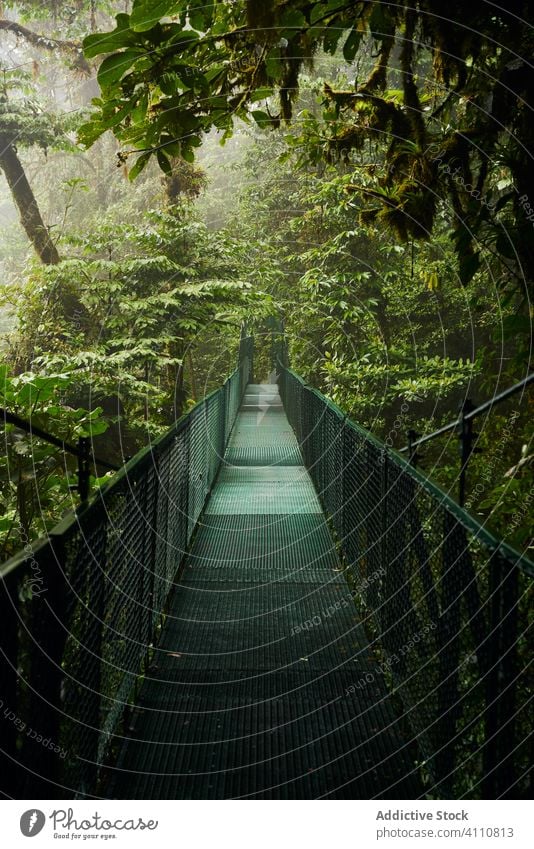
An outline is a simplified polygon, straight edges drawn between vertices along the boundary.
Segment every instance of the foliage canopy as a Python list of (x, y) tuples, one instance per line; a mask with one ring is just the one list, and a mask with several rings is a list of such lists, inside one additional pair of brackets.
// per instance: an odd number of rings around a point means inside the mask
[[(386, 154), (369, 185), (353, 185), (350, 189), (364, 198), (363, 220), (387, 224), (401, 240), (430, 238), (441, 199), (448, 205), (463, 283), (468, 282), (481, 265), (480, 239), (503, 256), (503, 284), (534, 279), (534, 253), (520, 199), (534, 183), (534, 164), (529, 153), (534, 141), (529, 104), (534, 85), (534, 72), (526, 57), (533, 54), (533, 30), (524, 24), (529, 4), (515, 0), (504, 9), (485, 2), (401, 3), (292, 0), (288, 2), (241, 2), (205, 4), (189, 0), (134, 0), (131, 14), (118, 14), (114, 31), (90, 34), (83, 43), (87, 58), (106, 54), (97, 74), (102, 91), (97, 115), (80, 129), (80, 140), (88, 145), (110, 128), (123, 145), (122, 158), (138, 155), (130, 173), (134, 178), (154, 155), (163, 170), (170, 170), (170, 157), (181, 156), (191, 162), (204, 134), (214, 127), (229, 136), (235, 119), (254, 120), (261, 126), (275, 126), (292, 117), (301, 71), (320, 54), (334, 55), (340, 48), (346, 63), (373, 49), (376, 60), (365, 77), (340, 90), (327, 82), (324, 87), (323, 157), (348, 159), (366, 143), (386, 145)], [(500, 169), (490, 168), (490, 160), (500, 164)]]

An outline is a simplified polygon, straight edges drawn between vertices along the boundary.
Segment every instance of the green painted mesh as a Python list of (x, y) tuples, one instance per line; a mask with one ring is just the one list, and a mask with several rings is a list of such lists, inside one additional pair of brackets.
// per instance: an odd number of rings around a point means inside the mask
[[(4, 707), (18, 717), (19, 723), (0, 721), (0, 747), (6, 795), (22, 798), (70, 798), (96, 792), (100, 764), (113, 734), (118, 729), (163, 611), (172, 584), (219, 468), (252, 367), (252, 339), (242, 339), (239, 367), (220, 389), (208, 396), (161, 439), (132, 459), (90, 505), (52, 531), (48, 540), (40, 541), (31, 555), (23, 552), (2, 567), (0, 586), (0, 684)], [(43, 577), (43, 594), (32, 596), (25, 588), (36, 573)], [(61, 752), (42, 745), (37, 738), (50, 740)], [(35, 737), (20, 732), (21, 724), (35, 732)]]
[(434, 794), (448, 799), (464, 795), (491, 797), (527, 793), (525, 779), (529, 763), (529, 692), (526, 673), (530, 660), (524, 636), (529, 629), (525, 599), (534, 571), (533, 563), (495, 539), (467, 513), (396, 454), (346, 418), (338, 408), (288, 369), (281, 368), (280, 390), (284, 405), (325, 512), (331, 521), (347, 566), (360, 593), (370, 630), (379, 640), (390, 685), (402, 700), (406, 716), (415, 731), (425, 771)]

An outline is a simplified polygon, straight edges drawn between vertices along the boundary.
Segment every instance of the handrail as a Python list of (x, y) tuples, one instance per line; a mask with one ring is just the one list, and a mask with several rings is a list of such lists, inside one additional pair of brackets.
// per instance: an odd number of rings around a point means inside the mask
[[(0, 774), (9, 776), (9, 792), (19, 798), (50, 798), (69, 787), (81, 793), (95, 794), (111, 739), (126, 720), (129, 700), (148, 662), (150, 651), (169, 595), (217, 475), (252, 368), (252, 338), (241, 337), (238, 365), (229, 378), (121, 467), (90, 499), (68, 514), (42, 538), (28, 543), (0, 567), (0, 689), (3, 705), (21, 720), (17, 725), (9, 720), (6, 708), (0, 718)], [(23, 735), (21, 728), (32, 729), (33, 736)], [(41, 745), (41, 740), (53, 741), (54, 747)], [(32, 427), (33, 434), (40, 436), (41, 430)]]
[[(424, 436), (417, 434), (414, 429), (409, 429), (407, 433), (408, 444), (397, 451), (402, 454), (407, 453), (409, 463), (415, 467), (419, 458), (416, 448), (455, 429), (459, 429), (458, 435), (461, 445), (461, 461), (458, 482), (458, 503), (463, 509), (465, 502), (467, 467), (472, 454), (478, 450), (474, 446), (476, 435), (473, 431), (473, 422), (476, 417), (530, 385), (534, 380), (534, 372), (525, 378), (477, 407), (473, 406), (471, 399), (467, 398), (463, 402), (461, 411), (457, 419)], [(278, 323), (273, 322), (272, 334), (273, 338), (273, 360), (278, 363), (279, 367), (289, 367), (289, 361), (287, 347), (287, 340), (284, 333), (283, 323), (280, 319)], [(275, 332), (279, 333), (282, 337), (281, 347), (276, 348), (274, 341)]]
[[(417, 447), (435, 438), (460, 427), (465, 423), (471, 422), (482, 413), (490, 409), (496, 404), (500, 403), (530, 385), (534, 380), (534, 372), (523, 379), (475, 408), (472, 407), (472, 403), (470, 399), (465, 400), (458, 418), (427, 435), (416, 438), (417, 434), (413, 430), (409, 432), (408, 445), (398, 449), (400, 453), (409, 453), (411, 461), (415, 459), (413, 453)], [(283, 366), (288, 367), (287, 348), (287, 342), (284, 336), (284, 347), (285, 357), (277, 356), (277, 361)], [(280, 320), (276, 331), (283, 336), (284, 334), (283, 324)]]
[[(78, 437), (78, 448), (65, 441), (32, 424), (31, 420), (27, 421), (3, 408), (0, 408), (0, 416), (6, 424), (10, 424), (27, 433), (49, 443), (74, 456), (78, 459), (78, 482), (76, 486), (82, 502), (87, 501), (89, 494), (90, 469), (89, 465), (91, 458), (91, 442), (90, 437)], [(92, 459), (94, 464), (110, 471), (118, 471), (120, 467), (92, 455)]]
[[(81, 453), (79, 449), (63, 440), (50, 434), (42, 429), (23, 419), (15, 414), (11, 413), (4, 408), (0, 408), (0, 417), (8, 424), (13, 424), (15, 427), (52, 444), (73, 455), (79, 457)], [(118, 471), (120, 467), (93, 455), (94, 463), (111, 471)]]
[[(228, 376), (218, 389), (214, 389), (197, 402), (191, 409), (181, 415), (168, 429), (138, 451), (120, 466), (115, 466), (93, 457), (95, 464), (105, 466), (118, 473), (105, 482), (90, 501), (83, 499), (84, 503), (75, 511), (70, 511), (49, 531), (45, 537), (34, 540), (31, 546), (36, 547), (47, 544), (51, 537), (60, 536), (79, 524), (82, 519), (100, 506), (105, 498), (115, 490), (120, 488), (134, 471), (144, 464), (153, 462), (155, 456), (163, 452), (187, 425), (188, 421), (222, 390), (228, 389), (236, 371), (232, 375)], [(27, 550), (21, 549), (0, 565), (0, 580), (10, 571), (27, 558)], [(238, 360), (238, 370), (244, 356), (248, 357), (250, 362), (252, 358), (246, 343), (252, 343), (252, 337), (241, 335), (241, 349)], [(65, 450), (72, 449), (78, 454), (75, 447), (62, 442), (59, 438), (46, 434), (51, 437), (48, 441), (61, 447), (65, 444)], [(46, 432), (31, 426), (31, 431), (41, 439)], [(8, 413), (8, 417), (18, 419), (17, 415)], [(29, 423), (19, 420), (26, 425)], [(0, 413), (7, 411), (0, 409)]]
[(450, 513), (472, 536), (478, 540), (490, 551), (499, 552), (515, 561), (521, 570), (530, 577), (534, 579), (534, 563), (526, 554), (517, 551), (507, 543), (493, 535), (488, 528), (466, 510), (436, 483), (418, 469), (404, 457), (399, 456), (399, 452), (389, 450), (385, 443), (361, 425), (350, 419), (338, 405), (317, 389), (311, 386), (296, 372), (286, 367), (278, 359), (278, 364), (281, 374), (287, 374), (305, 390), (327, 405), (339, 418), (347, 429), (357, 432), (364, 441), (369, 444), (381, 455), (383, 460), (388, 457), (398, 464), (403, 473), (407, 475), (438, 504), (443, 504)]
[[(424, 436), (420, 436), (412, 427), (407, 432), (408, 444), (398, 450), (400, 454), (408, 454), (408, 462), (415, 467), (420, 458), (417, 452), (417, 447), (454, 430), (458, 430), (458, 437), (460, 441), (460, 471), (458, 477), (458, 502), (463, 509), (465, 502), (465, 498), (467, 475), (467, 467), (473, 453), (478, 450), (474, 445), (476, 435), (473, 431), (473, 422), (480, 414), (492, 409), (495, 404), (499, 404), (529, 386), (534, 380), (534, 372), (478, 406), (474, 407), (470, 397), (464, 400), (460, 413), (457, 419)], [(277, 349), (274, 343), (275, 327), (272, 331), (273, 341), (273, 359), (280, 368), (288, 367), (289, 361), (287, 346), (287, 340), (284, 334), (283, 324), (280, 320), (277, 331), (283, 338)]]
[(409, 462), (415, 466), (419, 458), (416, 448), (437, 437), (456, 429), (459, 429), (458, 437), (461, 445), (461, 461), (458, 482), (458, 499), (460, 506), (464, 507), (465, 502), (467, 467), (472, 454), (478, 450), (474, 446), (476, 435), (473, 431), (473, 422), (476, 417), (487, 410), (491, 410), (494, 405), (506, 400), (516, 393), (526, 388), (534, 379), (534, 372), (522, 380), (477, 407), (473, 407), (472, 401), (468, 398), (464, 400), (460, 414), (457, 420), (442, 427), (430, 434), (417, 438), (418, 434), (411, 428), (408, 432), (408, 445), (400, 449), (400, 453), (408, 452)]
[(531, 589), (534, 567), (526, 551), (517, 551), (486, 528), (405, 458), (350, 419), (340, 408), (279, 361), (279, 387), (284, 407), (343, 559), (344, 568), (363, 606), (363, 622), (372, 621), (371, 634), (383, 657), (382, 674), (402, 702), (433, 798), (506, 798), (517, 791), (529, 792), (522, 780), (528, 769), (529, 711), (528, 667), (531, 657), (524, 636), (528, 629), (528, 610), (519, 601)]
[(534, 372), (522, 380), (475, 408), (467, 411), (457, 419), (431, 433), (421, 437), (411, 442), (411, 445), (399, 449), (400, 453), (404, 453), (419, 446), (460, 426), (463, 421), (472, 421), (479, 415), (502, 401), (506, 400), (514, 394), (527, 386), (534, 381)]

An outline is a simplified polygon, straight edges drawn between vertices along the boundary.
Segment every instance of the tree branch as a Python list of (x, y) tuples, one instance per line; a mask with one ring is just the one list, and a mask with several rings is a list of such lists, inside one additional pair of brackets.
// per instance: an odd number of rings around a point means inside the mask
[(0, 19), (0, 31), (10, 32), (17, 37), (22, 38), (35, 47), (50, 51), (59, 51), (67, 55), (74, 56), (75, 60), (76, 66), (88, 74), (91, 69), (83, 54), (81, 43), (70, 40), (63, 40), (54, 38), (34, 32), (21, 24), (7, 19)]

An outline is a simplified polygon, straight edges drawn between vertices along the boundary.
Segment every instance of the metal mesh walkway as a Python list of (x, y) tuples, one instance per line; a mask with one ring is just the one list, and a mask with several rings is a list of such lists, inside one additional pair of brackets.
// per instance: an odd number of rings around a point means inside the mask
[(303, 463), (299, 446), (282, 407), (276, 386), (248, 385), (218, 477), (171, 600), (168, 617), (124, 739), (117, 767), (109, 773), (108, 796), (116, 798), (189, 799), (257, 798), (264, 799), (363, 798), (415, 798), (422, 793), (403, 729), (367, 640), (339, 561), (315, 490)]

